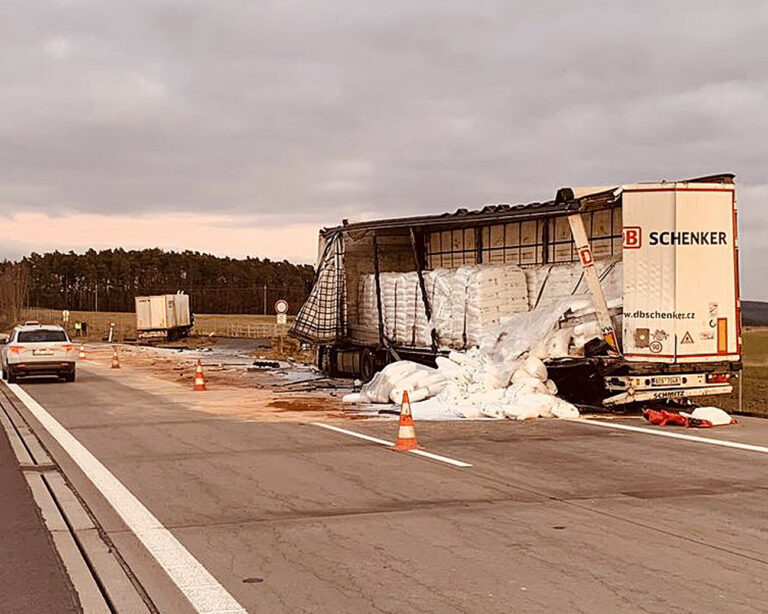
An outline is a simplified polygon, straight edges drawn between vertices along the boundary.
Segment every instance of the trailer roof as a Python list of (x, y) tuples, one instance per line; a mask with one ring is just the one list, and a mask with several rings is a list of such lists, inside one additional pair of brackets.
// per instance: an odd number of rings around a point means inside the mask
[[(554, 200), (511, 205), (507, 204), (487, 205), (479, 209), (460, 208), (453, 212), (427, 215), (384, 219), (350, 223), (345, 220), (341, 225), (322, 229), (319, 234), (325, 236), (339, 232), (376, 230), (392, 230), (413, 227), (429, 227), (461, 225), (468, 222), (475, 223), (489, 222), (519, 218), (544, 217), (580, 209), (585, 201), (589, 201), (593, 206), (597, 201), (608, 205), (618, 197), (623, 189), (630, 185), (584, 188), (560, 188)], [(735, 175), (726, 173), (673, 182), (655, 182), (648, 184), (632, 184), (632, 186), (689, 183), (733, 184)]]

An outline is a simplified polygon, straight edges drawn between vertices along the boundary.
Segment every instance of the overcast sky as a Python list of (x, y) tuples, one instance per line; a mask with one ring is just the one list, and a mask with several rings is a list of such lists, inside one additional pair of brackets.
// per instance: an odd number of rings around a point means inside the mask
[(558, 186), (614, 184), (733, 171), (739, 180), (744, 298), (768, 299), (768, 1), (550, 2), (389, 0), (385, 2), (343, 1), (4, 0), (0, 6), (0, 256), (16, 257), (34, 250), (153, 246), (311, 261), (316, 249), (316, 230), (341, 220), (443, 211), (494, 203), (552, 199)]

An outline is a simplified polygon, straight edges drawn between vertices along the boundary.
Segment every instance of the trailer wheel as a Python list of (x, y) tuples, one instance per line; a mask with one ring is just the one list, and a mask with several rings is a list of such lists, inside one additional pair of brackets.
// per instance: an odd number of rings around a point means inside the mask
[(377, 371), (376, 356), (374, 352), (367, 348), (366, 348), (361, 351), (360, 360), (360, 374), (363, 381), (367, 382), (371, 380)]
[(335, 371), (335, 358), (332, 354), (332, 349), (328, 346), (318, 346), (318, 360), (317, 364), (320, 371), (329, 376), (333, 376)]

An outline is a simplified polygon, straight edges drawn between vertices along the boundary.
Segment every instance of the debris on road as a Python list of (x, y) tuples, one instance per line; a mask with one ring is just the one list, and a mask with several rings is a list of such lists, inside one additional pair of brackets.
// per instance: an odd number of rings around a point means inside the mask
[(408, 361), (401, 361), (388, 365), (358, 392), (346, 395), (343, 400), (348, 403), (402, 403), (406, 391), (413, 402), (412, 409), (415, 419), (450, 419), (505, 418), (521, 420), (538, 417), (574, 418), (580, 415), (576, 407), (556, 396), (557, 388), (547, 377), (547, 369), (542, 360), (529, 353), (525, 359), (515, 358), (506, 364), (492, 361), (481, 350), (471, 349), (464, 353), (452, 351), (448, 357), (437, 357), (435, 368)]
[(258, 370), (271, 369), (290, 368), (291, 364), (283, 361), (273, 360), (260, 359), (252, 362), (249, 369), (254, 371)]
[[(212, 351), (203, 353), (195, 350), (194, 345), (183, 352), (156, 346), (120, 345), (121, 383), (149, 391), (175, 401), (182, 402), (191, 410), (197, 410), (216, 415), (233, 417), (249, 421), (303, 421), (308, 419), (355, 418), (361, 415), (377, 416), (374, 412), (343, 412), (340, 408), (340, 397), (352, 389), (351, 381), (327, 378), (314, 366), (280, 360), (280, 368), (248, 370), (252, 366), (255, 341), (219, 339), (211, 345)], [(86, 366), (96, 364), (109, 368), (113, 351), (112, 345), (94, 343), (89, 349)], [(204, 395), (194, 391), (194, 383), (198, 359), (205, 360), (205, 382), (208, 393)]]
[(695, 409), (689, 414), (681, 412), (682, 415), (698, 420), (706, 420), (714, 426), (728, 425), (738, 423), (728, 413), (720, 408), (708, 406), (710, 407), (699, 407)]
[(722, 409), (714, 407), (702, 407), (694, 409), (692, 413), (682, 412), (675, 412), (664, 410), (643, 409), (643, 417), (651, 424), (661, 426), (680, 426), (688, 428), (707, 428), (724, 425), (734, 424), (738, 422)]

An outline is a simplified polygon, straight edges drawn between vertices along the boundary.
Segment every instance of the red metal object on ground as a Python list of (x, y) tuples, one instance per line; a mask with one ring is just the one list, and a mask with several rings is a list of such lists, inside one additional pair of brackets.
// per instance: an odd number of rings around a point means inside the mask
[(651, 424), (662, 426), (666, 426), (670, 425), (697, 428), (708, 428), (714, 426), (711, 422), (681, 415), (681, 414), (664, 410), (643, 409), (643, 417)]

